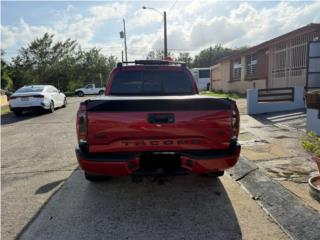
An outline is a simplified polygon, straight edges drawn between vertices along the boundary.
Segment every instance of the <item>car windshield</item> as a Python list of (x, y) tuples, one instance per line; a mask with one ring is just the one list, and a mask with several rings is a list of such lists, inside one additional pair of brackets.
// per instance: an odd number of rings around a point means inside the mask
[(111, 95), (174, 95), (184, 95), (193, 94), (193, 89), (191, 80), (187, 74), (182, 71), (169, 71), (149, 70), (145, 71), (141, 70), (139, 71), (122, 71), (117, 74), (114, 79), (112, 83), (111, 90)]
[(44, 88), (45, 87), (35, 86), (26, 86), (28, 87), (23, 87), (17, 90), (16, 93), (20, 93), (35, 92), (42, 92)]

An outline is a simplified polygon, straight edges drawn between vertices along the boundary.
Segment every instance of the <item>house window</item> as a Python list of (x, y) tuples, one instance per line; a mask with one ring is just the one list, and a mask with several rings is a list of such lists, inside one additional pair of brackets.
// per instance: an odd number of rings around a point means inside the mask
[(233, 73), (232, 77), (232, 81), (240, 81), (241, 79), (241, 58), (240, 58), (233, 60), (233, 69), (232, 73)]
[(246, 58), (246, 76), (247, 76), (251, 77), (256, 75), (257, 62), (256, 55), (252, 54), (254, 55), (248, 55)]

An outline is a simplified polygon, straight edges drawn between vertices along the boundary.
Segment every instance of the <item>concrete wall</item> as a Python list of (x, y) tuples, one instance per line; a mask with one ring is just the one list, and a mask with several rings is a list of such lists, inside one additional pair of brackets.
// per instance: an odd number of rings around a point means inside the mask
[(249, 115), (259, 114), (266, 113), (274, 112), (285, 111), (300, 109), (305, 108), (304, 97), (304, 87), (300, 86), (295, 86), (294, 93), (294, 100), (293, 102), (289, 101), (269, 102), (258, 102), (258, 90), (256, 89), (248, 89), (247, 92), (247, 111)]
[(307, 111), (307, 130), (309, 131), (313, 131), (318, 135), (320, 135), (320, 124), (319, 113), (320, 109), (312, 109), (308, 108)]
[(211, 90), (217, 91), (221, 91), (222, 90), (221, 75), (221, 69), (220, 64), (217, 64), (211, 67)]
[(221, 85), (222, 91), (226, 92), (230, 91), (228, 89), (228, 83), (230, 80), (230, 61), (227, 60), (220, 63), (220, 67), (221, 81)]
[(8, 105), (8, 100), (6, 95), (1, 95), (0, 97), (0, 101), (1, 107), (4, 106)]
[(253, 89), (254, 87), (254, 81), (255, 83), (255, 88), (259, 89), (263, 89), (266, 88), (266, 80), (262, 79), (258, 80), (250, 81), (239, 81), (228, 83), (227, 86), (228, 92), (236, 92), (244, 94), (246, 93), (248, 89)]

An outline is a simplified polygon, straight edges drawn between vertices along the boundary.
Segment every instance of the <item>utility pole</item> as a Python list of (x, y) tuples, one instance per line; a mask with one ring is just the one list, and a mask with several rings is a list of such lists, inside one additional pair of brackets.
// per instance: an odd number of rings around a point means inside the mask
[[(125, 19), (123, 19), (123, 31), (120, 31), (120, 38), (123, 38), (124, 39), (125, 53), (125, 59), (127, 63), (128, 60), (127, 55), (127, 51), (126, 36), (126, 32), (125, 23)], [(122, 63), (123, 61), (123, 51), (122, 53)]]
[(121, 56), (122, 64), (124, 62), (124, 58), (123, 49), (121, 52)]
[(166, 59), (168, 54), (167, 53), (167, 27), (166, 16), (166, 12), (165, 10), (163, 14), (164, 20), (164, 58)]
[(125, 51), (125, 55), (126, 63), (128, 61), (127, 56), (127, 51), (126, 36), (126, 30), (125, 23), (125, 19), (123, 19), (124, 33), (124, 37)]

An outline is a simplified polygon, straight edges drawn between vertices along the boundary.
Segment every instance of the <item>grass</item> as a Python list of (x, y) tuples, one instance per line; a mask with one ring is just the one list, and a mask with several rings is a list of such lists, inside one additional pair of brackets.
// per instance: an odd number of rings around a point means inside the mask
[(1, 108), (1, 115), (3, 115), (10, 112), (9, 106), (7, 105), (2, 107)]
[(245, 95), (237, 93), (230, 92), (214, 91), (204, 91), (200, 92), (201, 95), (205, 95), (210, 96), (221, 98), (227, 98), (236, 99), (245, 98)]

